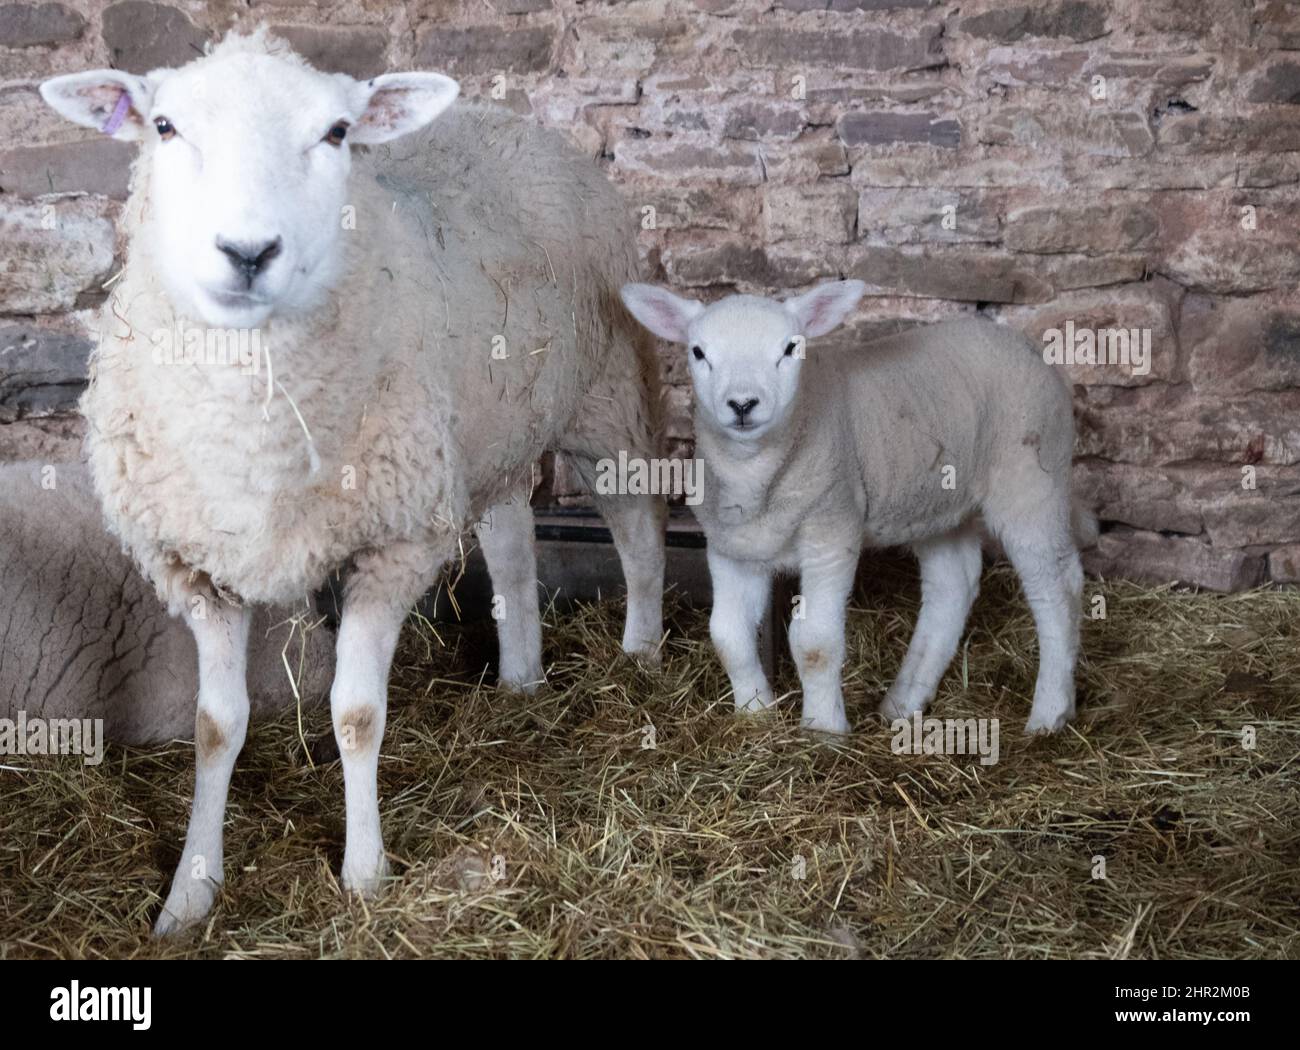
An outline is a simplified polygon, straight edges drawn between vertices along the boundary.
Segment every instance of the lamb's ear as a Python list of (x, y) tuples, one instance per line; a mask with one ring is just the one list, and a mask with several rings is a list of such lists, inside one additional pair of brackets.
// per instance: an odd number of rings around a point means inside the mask
[(54, 77), (43, 82), (39, 88), (42, 98), (61, 115), (77, 124), (93, 128), (120, 140), (138, 140), (142, 137), (151, 103), (154, 85), (146, 78), (110, 69), (103, 69)]
[(801, 332), (809, 338), (823, 335), (835, 329), (855, 307), (866, 290), (865, 283), (856, 279), (822, 284), (803, 294), (784, 301), (784, 308), (796, 318)]
[(633, 283), (624, 286), (621, 291), (622, 300), (634, 317), (651, 332), (661, 338), (674, 343), (684, 343), (687, 338), (687, 325), (704, 310), (704, 305), (697, 301), (678, 296), (666, 290), (652, 285)]
[(354, 95), (358, 119), (348, 132), (348, 141), (363, 144), (382, 143), (417, 130), (430, 123), (456, 99), (460, 91), (458, 82), (442, 74), (423, 72), (383, 74), (368, 81), (355, 82)]

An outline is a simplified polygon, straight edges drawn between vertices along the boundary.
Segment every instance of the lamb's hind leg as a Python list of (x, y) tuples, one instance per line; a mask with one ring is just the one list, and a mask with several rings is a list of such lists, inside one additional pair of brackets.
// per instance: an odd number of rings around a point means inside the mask
[(331, 714), (343, 768), (346, 815), (346, 838), (342, 874), (344, 888), (366, 895), (375, 893), (388, 870), (381, 834), (377, 790), (378, 759), (386, 720), (388, 674), (402, 625), (410, 608), (430, 584), (444, 558), (421, 545), (400, 543), (357, 557), (347, 583), (336, 647), (336, 671), (331, 693)]
[(996, 531), (1007, 555), (1016, 570), (1035, 620), (1039, 642), (1039, 664), (1032, 707), (1025, 731), (1031, 734), (1056, 732), (1075, 716), (1075, 668), (1079, 646), (1080, 610), (1083, 577), (1080, 560), (1069, 529), (1069, 507), (1035, 520), (1021, 520), (1006, 523)]
[(919, 560), (922, 589), (922, 602), (915, 631), (898, 675), (880, 706), (880, 714), (888, 720), (910, 717), (913, 713), (923, 711), (932, 698), (957, 649), (972, 605), (977, 594), (982, 565), (980, 541), (974, 532), (962, 531), (920, 543), (913, 548)]
[(183, 853), (162, 911), (154, 926), (155, 935), (166, 935), (198, 921), (208, 913), (223, 877), (223, 823), (231, 774), (246, 734), (250, 706), (246, 683), (246, 657), (251, 612), (213, 597), (203, 597), (188, 607), (187, 617), (197, 644), (199, 679), (195, 732), (196, 775), (192, 809)]
[(541, 659), (541, 629), (539, 609), (533, 513), (526, 496), (522, 495), (494, 506), (476, 527), (493, 586), (493, 615), (496, 620), (499, 646), (499, 682), (505, 687), (527, 693), (535, 690), (545, 680)]

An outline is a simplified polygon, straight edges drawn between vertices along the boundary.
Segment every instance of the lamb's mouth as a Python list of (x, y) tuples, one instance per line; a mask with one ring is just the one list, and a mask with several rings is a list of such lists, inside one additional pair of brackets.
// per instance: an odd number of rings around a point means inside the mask
[(266, 300), (249, 294), (245, 292), (209, 290), (205, 289), (205, 294), (215, 303), (221, 307), (231, 309), (260, 307), (266, 305)]

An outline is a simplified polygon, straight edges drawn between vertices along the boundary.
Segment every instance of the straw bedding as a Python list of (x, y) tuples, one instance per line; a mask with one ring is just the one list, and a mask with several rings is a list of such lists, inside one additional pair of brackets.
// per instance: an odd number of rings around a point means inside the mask
[[(851, 612), (846, 694), (854, 735), (841, 741), (816, 740), (799, 731), (797, 697), (786, 698), (777, 715), (737, 719), (707, 639), (706, 612), (671, 604), (662, 671), (646, 671), (620, 656), (621, 606), (614, 599), (546, 616), (549, 687), (532, 699), (502, 695), (489, 685), (490, 625), (409, 624), (395, 667), (381, 771), (381, 810), (396, 877), (382, 897), (365, 903), (341, 898), (336, 878), (343, 849), (342, 781), (325, 706), (255, 725), (233, 779), (226, 829), (226, 887), (206, 924), (172, 941), (147, 936), (182, 843), (192, 781), (192, 747), (183, 743), (147, 750), (113, 749), (96, 769), (76, 759), (4, 758), (0, 781), (0, 957), (1152, 957), (1300, 957), (1300, 595), (1277, 590), (1225, 597), (1088, 581), (1086, 595), (1105, 595), (1107, 618), (1085, 621), (1079, 722), (1056, 739), (1023, 738), (1036, 658), (1032, 621), (1007, 568), (988, 571), (967, 637), (931, 711), (935, 716), (1000, 718), (1001, 761), (984, 767), (975, 756), (895, 755), (873, 708), (901, 660), (917, 609), (915, 573), (906, 563), (875, 562)], [(1258, 735), (1253, 750), (1241, 744), (1245, 725)], [(780, 687), (797, 688), (787, 660)]]

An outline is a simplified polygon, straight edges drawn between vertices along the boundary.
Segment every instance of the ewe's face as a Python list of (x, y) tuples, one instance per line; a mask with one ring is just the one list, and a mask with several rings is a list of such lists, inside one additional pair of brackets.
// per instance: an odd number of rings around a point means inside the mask
[(797, 393), (808, 341), (837, 327), (861, 297), (866, 286), (857, 280), (824, 284), (803, 295), (781, 301), (751, 296), (732, 296), (708, 307), (649, 285), (636, 284), (625, 286), (621, 295), (632, 314), (656, 336), (685, 345), (696, 398), (697, 416), (704, 424), (736, 441), (748, 443), (781, 426), (788, 418)]
[(198, 63), (162, 77), (153, 95), (145, 131), (153, 137), (147, 159), (151, 167), (150, 232), (155, 264), (174, 298), (214, 325), (255, 326), (278, 309), (285, 312), (312, 307), (333, 276), (350, 165), (346, 133), (356, 118), (343, 83), (268, 55), (240, 54), (210, 65)]
[(141, 141), (151, 186), (144, 229), (152, 265), (178, 308), (220, 328), (257, 327), (273, 315), (288, 315), (317, 308), (335, 280), (342, 258), (342, 236), (365, 236), (365, 231), (343, 232), (343, 208), (347, 204), (351, 144), (381, 142), (426, 124), (457, 96), (456, 82), (435, 74), (394, 74), (363, 83), (342, 75), (325, 75), (282, 55), (218, 48), (214, 54), (174, 71), (159, 71), (142, 78), (110, 71), (59, 77), (41, 86), (44, 97), (65, 115), (119, 137)]

